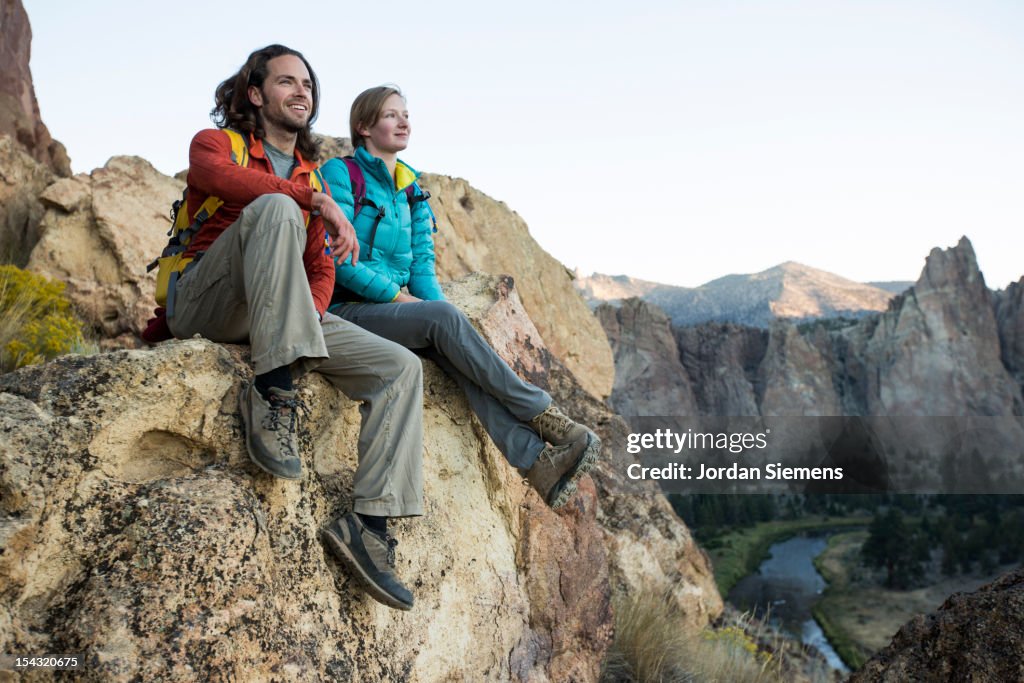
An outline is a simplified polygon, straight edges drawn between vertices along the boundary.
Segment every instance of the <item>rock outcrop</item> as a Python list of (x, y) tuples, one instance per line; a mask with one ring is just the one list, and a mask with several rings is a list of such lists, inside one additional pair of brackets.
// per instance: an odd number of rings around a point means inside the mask
[(184, 184), (158, 172), (146, 161), (137, 157), (113, 157), (103, 168), (57, 181), (45, 189), (39, 197), (46, 210), (39, 227), (41, 235), (30, 257), (28, 269), (66, 282), (68, 294), (85, 319), (103, 338), (131, 338), (143, 330), (154, 308), (155, 273), (146, 273), (146, 267), (165, 247), (170, 223), (169, 210), (172, 203), (181, 197)]
[(848, 334), (854, 354), (864, 359), (867, 381), (865, 415), (1024, 415), (1020, 389), (1002, 364), (999, 333), (991, 294), (986, 286), (970, 242), (963, 237), (956, 247), (946, 250), (932, 249), (917, 284), (894, 302), (890, 310), (880, 316), (877, 326), (852, 328)]
[(1024, 277), (1020, 281), (1010, 284), (1006, 289), (995, 293), (995, 312), (998, 328), (1002, 362), (1024, 392)]
[[(94, 329), (104, 338), (120, 338), (125, 345), (141, 332), (152, 312), (155, 277), (144, 268), (165, 246), (170, 204), (180, 197), (184, 181), (159, 174), (147, 161), (134, 157), (113, 157), (103, 168), (58, 181), (48, 188), (46, 177), (31, 185), (14, 183), (28, 205), (37, 195), (45, 208), (36, 238), (35, 233), (21, 241), (34, 250), (28, 268), (68, 283), (68, 293)], [(472, 272), (507, 273), (516, 279), (524, 304), (551, 350), (579, 377), (587, 391), (602, 397), (610, 395), (614, 371), (610, 348), (598, 322), (572, 287), (570, 274), (532, 239), (522, 219), (507, 207), (472, 188), (466, 181), (425, 173), (421, 184), (433, 194), (432, 204), (442, 230), (435, 236), (439, 279), (456, 279)], [(346, 138), (322, 137), (323, 159), (351, 152), (351, 146)], [(26, 209), (7, 222), (25, 223)], [(35, 216), (41, 211), (35, 203)]]
[[(359, 409), (314, 374), (299, 382), (312, 414), (302, 423), (305, 477), (298, 483), (273, 480), (248, 464), (236, 406), (240, 381), (250, 374), (244, 349), (195, 340), (168, 342), (151, 350), (124, 350), (86, 358), (70, 356), (0, 377), (0, 647), (7, 652), (85, 652), (84, 680), (217, 680), (235, 677), (287, 680), (596, 680), (600, 660), (611, 639), (610, 590), (656, 590), (671, 594), (696, 628), (722, 611), (706, 557), (653, 486), (643, 495), (620, 493), (621, 454), (612, 454), (563, 513), (552, 513), (495, 450), (451, 381), (429, 363), (425, 377), (425, 463), (427, 510), (423, 519), (398, 522), (399, 573), (413, 583), (418, 605), (412, 613), (395, 612), (370, 601), (322, 549), (315, 533), (347, 505), (355, 463)], [(548, 352), (507, 280), (476, 276), (447, 290), (516, 369), (544, 381), (562, 405), (597, 427), (609, 442), (626, 428)]]
[(435, 237), (437, 271), (440, 279), (455, 279), (471, 272), (481, 272), (512, 275), (515, 279), (525, 307), (553, 353), (563, 361), (590, 393), (604, 398), (611, 393), (614, 376), (612, 352), (599, 325), (580, 296), (573, 290), (571, 273), (560, 263), (544, 251), (531, 236), (524, 221), (504, 204), (475, 189), (466, 180), (425, 173), (420, 182), (432, 195), (431, 205), (441, 228)]
[(71, 176), (70, 162), (62, 144), (53, 139), (41, 118), (30, 69), (31, 29), (27, 14), (20, 0), (0, 0), (0, 64), (4, 65), (0, 75), (0, 137), (9, 136), (35, 159), (60, 176)]
[(33, 158), (9, 136), (0, 136), (0, 263), (12, 263), (20, 267), (25, 267), (31, 251), (39, 239), (39, 224), (44, 212), (44, 206), (39, 200), (39, 195), (55, 178), (52, 170)]
[(728, 323), (710, 324), (678, 328), (674, 330), (682, 362), (691, 380), (691, 386), (695, 388), (700, 415), (724, 415), (755, 416), (760, 414), (760, 405), (764, 390), (763, 380), (759, 371), (760, 363), (766, 354), (769, 335), (767, 331)]
[(850, 683), (901, 683), (905, 681), (919, 681), (923, 683), (954, 681), (1024, 681), (1024, 569), (1017, 569), (974, 592), (953, 594), (935, 613), (916, 617), (901, 628), (889, 646), (879, 652), (850, 677)]
[[(799, 325), (778, 320), (767, 332), (741, 326), (708, 324), (674, 329), (679, 356), (656, 361), (665, 365), (681, 360), (702, 415), (780, 415), (1021, 416), (1024, 412), (1020, 378), (1024, 360), (1024, 310), (1018, 285), (994, 296), (986, 287), (970, 243), (965, 237), (954, 248), (933, 250), (917, 283), (895, 299), (884, 313), (857, 321), (821, 321)], [(639, 356), (647, 329), (624, 330), (610, 323), (606, 325), (617, 359)], [(633, 386), (622, 382), (611, 399), (617, 405), (631, 405)]]
[(605, 304), (594, 310), (614, 350), (616, 376), (610, 403), (615, 411), (623, 415), (636, 416), (697, 415), (697, 406), (687, 373), (679, 359), (678, 351), (667, 316), (658, 308), (645, 303), (640, 299), (626, 299), (619, 308)]

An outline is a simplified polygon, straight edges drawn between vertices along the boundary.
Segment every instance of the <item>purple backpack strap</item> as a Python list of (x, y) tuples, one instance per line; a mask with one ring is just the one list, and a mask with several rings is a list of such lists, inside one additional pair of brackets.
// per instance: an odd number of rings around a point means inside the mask
[(366, 187), (365, 178), (362, 170), (352, 155), (341, 158), (349, 172), (351, 187), (354, 201), (353, 203), (355, 215), (359, 213), (359, 208), (366, 196)]

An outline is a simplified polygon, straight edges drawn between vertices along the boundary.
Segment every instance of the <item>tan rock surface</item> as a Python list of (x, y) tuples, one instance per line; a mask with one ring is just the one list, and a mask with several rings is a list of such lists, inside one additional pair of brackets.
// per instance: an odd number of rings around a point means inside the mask
[(542, 249), (530, 235), (525, 222), (504, 204), (471, 187), (465, 180), (425, 173), (420, 184), (432, 194), (431, 204), (441, 229), (435, 236), (438, 275), (442, 279), (453, 279), (475, 271), (513, 276), (525, 307), (552, 352), (577, 376), (588, 391), (604, 398), (611, 393), (614, 376), (612, 353), (599, 324), (581, 297), (574, 291), (570, 272)]
[(28, 263), (29, 269), (66, 282), (69, 295), (86, 320), (104, 337), (111, 338), (126, 334), (137, 335), (143, 329), (154, 308), (155, 275), (146, 272), (146, 265), (158, 255), (166, 244), (170, 205), (181, 196), (184, 184), (159, 173), (146, 161), (137, 157), (114, 157), (102, 168), (56, 182), (43, 192), (40, 199), (47, 208), (39, 227), (41, 235)]
[[(300, 382), (312, 412), (303, 429), (305, 477), (300, 483), (275, 481), (248, 464), (235, 405), (241, 380), (249, 374), (244, 349), (191, 340), (85, 358), (70, 356), (0, 378), (0, 647), (5, 651), (84, 651), (90, 659), (83, 680), (218, 680), (239, 677), (252, 679), (593, 681), (611, 636), (610, 587), (671, 586), (697, 627), (721, 610), (708, 563), (662, 497), (608, 493), (618, 475), (613, 456), (594, 482), (585, 477), (579, 496), (558, 516), (546, 508), (491, 445), (452, 382), (429, 363), (425, 377), (425, 467), (427, 510), (423, 519), (397, 522), (399, 573), (413, 584), (418, 606), (410, 613), (392, 611), (369, 600), (322, 549), (315, 531), (349, 504), (359, 409), (314, 374)], [(523, 367), (552, 365), (551, 388), (561, 403), (597, 425), (605, 438), (624, 427), (539, 345), (529, 349), (533, 333), (513, 290), (491, 279), (467, 290), (467, 306), (488, 338), (522, 340)]]
[(55, 179), (52, 170), (33, 158), (10, 137), (0, 136), (0, 263), (11, 263), (24, 268), (31, 251), (39, 239), (39, 223), (44, 213), (44, 207), (37, 197)]

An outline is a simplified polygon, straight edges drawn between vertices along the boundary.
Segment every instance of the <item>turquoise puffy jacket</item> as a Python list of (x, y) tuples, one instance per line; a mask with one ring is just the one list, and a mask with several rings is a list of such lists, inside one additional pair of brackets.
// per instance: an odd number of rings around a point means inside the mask
[(426, 202), (415, 202), (411, 208), (405, 188), (414, 183), (420, 174), (399, 159), (396, 170), (397, 184), (391, 177), (383, 160), (373, 156), (363, 147), (358, 147), (353, 157), (363, 171), (367, 199), (384, 212), (378, 221), (378, 210), (364, 204), (357, 215), (348, 169), (341, 159), (332, 159), (322, 166), (321, 173), (330, 188), (333, 197), (353, 225), (360, 245), (359, 262), (353, 267), (350, 259), (336, 266), (336, 285), (331, 308), (353, 301), (392, 302), (398, 295), (402, 286), (408, 286), (409, 293), (424, 300), (440, 300), (445, 299), (436, 279), (432, 216)]

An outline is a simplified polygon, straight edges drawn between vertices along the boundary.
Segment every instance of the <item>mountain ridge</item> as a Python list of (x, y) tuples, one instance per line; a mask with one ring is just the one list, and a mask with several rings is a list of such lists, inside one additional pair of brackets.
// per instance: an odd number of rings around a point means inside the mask
[(664, 284), (623, 275), (612, 276), (596, 273), (586, 277), (578, 273), (574, 285), (592, 308), (606, 302), (614, 305), (622, 300), (635, 297), (656, 305), (666, 313), (675, 325), (680, 327), (708, 322), (734, 323), (767, 329), (774, 320), (781, 318), (799, 321), (842, 316), (857, 318), (872, 313), (885, 311), (899, 282), (884, 283), (886, 288), (861, 283), (794, 261), (787, 261), (766, 270), (749, 274), (729, 274), (692, 288)]

